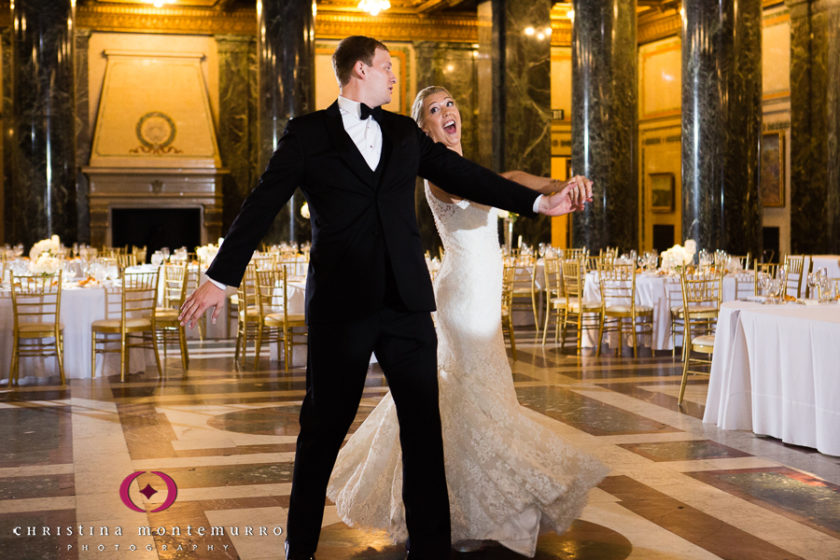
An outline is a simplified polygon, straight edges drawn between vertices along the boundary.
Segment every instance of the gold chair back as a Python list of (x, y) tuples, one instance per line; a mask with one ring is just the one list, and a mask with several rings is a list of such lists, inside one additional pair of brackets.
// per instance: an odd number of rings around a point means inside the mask
[(10, 287), (13, 317), (13, 338), (12, 357), (8, 385), (17, 385), (19, 378), (20, 357), (56, 355), (62, 386), (66, 382), (63, 364), (63, 344), (62, 335), (63, 327), (60, 321), (60, 312), (62, 288), (62, 271), (50, 275), (15, 275), (10, 271)]
[(561, 348), (565, 348), (566, 328), (570, 323), (576, 326), (577, 338), (577, 350), (580, 351), (582, 346), (582, 335), (584, 330), (595, 330), (599, 329), (602, 306), (600, 302), (586, 302), (585, 297), (585, 285), (587, 269), (584, 258), (578, 259), (565, 259), (561, 264), (564, 289), (566, 300), (566, 309), (562, 335)]
[[(131, 348), (143, 348), (153, 350), (159, 376), (162, 372), (156, 339), (156, 310), (160, 273), (160, 269), (153, 271), (123, 271), (119, 286), (113, 285), (105, 287), (105, 319), (92, 322), (91, 328), (91, 377), (95, 376), (95, 357), (97, 353), (120, 352), (120, 373), (121, 381), (125, 381), (125, 375), (129, 368), (129, 352)], [(117, 342), (119, 347), (112, 347)]]
[[(714, 337), (722, 296), (723, 273), (686, 275), (684, 271), (682, 277), (683, 306), (685, 323), (684, 350), (684, 363), (680, 389), (678, 399), (678, 405), (683, 402), (688, 373), (708, 373), (708, 371), (692, 369), (692, 364), (703, 364), (708, 367), (711, 365), (711, 357), (714, 345)], [(708, 358), (695, 358), (692, 352), (704, 354)]]
[(811, 261), (807, 255), (786, 255), (783, 262), (783, 267), (785, 271), (785, 295), (793, 296), (800, 299), (802, 293), (803, 277), (810, 271), (811, 265)]
[(512, 266), (504, 266), (503, 271), (502, 296), (502, 306), (501, 311), (502, 317), (503, 333), (507, 334), (510, 341), (512, 356), (515, 362), (517, 357), (513, 319), (514, 295), (516, 268)]
[[(163, 364), (167, 364), (168, 335), (173, 332), (177, 333), (182, 367), (185, 372), (189, 369), (189, 359), (185, 327), (181, 325), (178, 317), (180, 308), (183, 304), (186, 297), (189, 281), (188, 264), (167, 263), (161, 266), (160, 272), (161, 292), (161, 305), (155, 311), (156, 338), (162, 344), (164, 357)], [(199, 323), (199, 325), (203, 324), (203, 316)]]
[(652, 335), (653, 329), (653, 307), (636, 304), (636, 273), (635, 264), (617, 264), (613, 263), (605, 263), (599, 271), (599, 278), (602, 307), (599, 328), (599, 338), (597, 354), (600, 355), (604, 332), (617, 331), (617, 340), (616, 355), (619, 355), (623, 340), (623, 325), (628, 319), (634, 356), (638, 357), (638, 334)]

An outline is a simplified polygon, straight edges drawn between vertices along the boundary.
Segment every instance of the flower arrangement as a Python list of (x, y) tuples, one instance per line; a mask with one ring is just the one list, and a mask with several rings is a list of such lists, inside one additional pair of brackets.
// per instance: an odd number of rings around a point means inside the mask
[(48, 253), (51, 255), (56, 256), (60, 253), (61, 247), (61, 242), (58, 235), (52, 235), (50, 238), (41, 240), (35, 243), (30, 250), (29, 257), (31, 261), (36, 261), (42, 253)]
[(40, 240), (33, 245), (29, 253), (29, 271), (35, 274), (42, 274), (47, 275), (55, 273), (63, 266), (59, 257), (62, 247), (60, 239), (58, 235), (53, 235), (48, 239)]
[(675, 245), (661, 254), (661, 269), (669, 271), (692, 263), (697, 250), (696, 242), (691, 239), (687, 239), (683, 246)]
[(207, 264), (213, 260), (218, 252), (224, 240), (223, 238), (219, 238), (216, 244), (210, 244), (202, 246), (196, 248), (196, 255), (200, 263), (203, 265)]

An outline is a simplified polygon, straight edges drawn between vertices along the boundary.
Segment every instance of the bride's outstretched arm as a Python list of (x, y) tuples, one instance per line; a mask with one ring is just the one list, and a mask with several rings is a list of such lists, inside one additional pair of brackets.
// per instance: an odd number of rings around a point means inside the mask
[(519, 170), (513, 170), (500, 173), (504, 177), (518, 183), (542, 194), (549, 194), (560, 191), (565, 186), (566, 182), (546, 177), (538, 176)]

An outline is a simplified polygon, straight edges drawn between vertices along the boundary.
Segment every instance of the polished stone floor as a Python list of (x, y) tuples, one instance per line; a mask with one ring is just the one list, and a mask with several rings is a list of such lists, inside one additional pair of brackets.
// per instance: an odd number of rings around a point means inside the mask
[[(259, 371), (234, 369), (232, 341), (191, 342), (191, 369), (185, 377), (172, 351), (163, 380), (152, 369), (120, 383), (118, 377), (74, 380), (64, 389), (53, 380), (0, 393), (0, 559), (126, 558), (131, 559), (280, 559), (293, 463), (299, 404), (304, 392), (304, 371), (299, 363), (288, 373), (266, 356)], [(531, 343), (534, 334), (520, 331), (517, 338), (518, 359), (512, 363), (520, 403), (560, 421), (566, 441), (601, 458), (613, 470), (590, 495), (587, 508), (565, 535), (547, 534), (541, 537), (536, 558), (604, 560), (635, 559), (832, 560), (840, 559), (840, 459), (743, 432), (722, 431), (701, 422), (707, 383), (701, 376), (691, 381), (683, 407), (676, 405), (680, 368), (669, 356), (582, 356)], [(345, 526), (328, 503), (318, 555), (321, 560), (368, 559), (389, 560), (401, 558), (405, 550), (381, 532), (362, 531)], [(372, 365), (355, 429), (387, 389), (377, 365)], [(497, 546), (457, 555), (465, 559), (503, 560), (521, 557)]]

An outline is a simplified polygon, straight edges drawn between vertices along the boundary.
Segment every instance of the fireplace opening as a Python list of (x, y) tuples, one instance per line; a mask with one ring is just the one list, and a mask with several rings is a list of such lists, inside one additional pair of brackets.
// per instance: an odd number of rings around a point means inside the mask
[(147, 247), (147, 263), (153, 252), (163, 247), (168, 247), (172, 250), (184, 246), (191, 252), (201, 244), (201, 208), (129, 208), (123, 209), (113, 208), (111, 217), (112, 247), (130, 246)]

